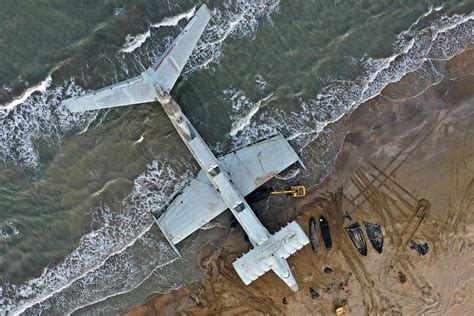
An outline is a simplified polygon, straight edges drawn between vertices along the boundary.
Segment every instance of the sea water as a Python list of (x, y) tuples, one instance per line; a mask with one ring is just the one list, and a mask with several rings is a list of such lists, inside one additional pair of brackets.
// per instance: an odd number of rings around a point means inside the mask
[[(85, 1), (75, 2), (51, 0), (17, 2), (7, 0), (0, 5), (0, 188), (0, 311), (5, 312), (35, 314), (60, 314), (77, 313), (114, 314), (143, 301), (150, 293), (165, 292), (201, 276), (194, 257), (204, 241), (212, 241), (222, 228), (215, 228), (193, 236), (180, 247), (184, 257), (178, 258), (164, 240), (149, 213), (163, 211), (172, 198), (198, 170), (195, 164), (160, 107), (156, 103), (72, 115), (60, 103), (64, 98), (108, 85), (137, 75), (156, 61), (191, 17), (201, 3), (194, 1)], [(212, 19), (172, 93), (195, 126), (216, 154), (244, 146), (279, 132), (286, 136), (303, 157), (305, 149), (327, 126), (380, 92), (387, 84), (420, 67), (422, 63), (446, 59), (474, 45), (473, 32), (474, 1), (283, 1), (222, 0), (208, 2)], [(326, 161), (304, 161), (309, 170), (291, 174), (297, 176), (330, 166)]]

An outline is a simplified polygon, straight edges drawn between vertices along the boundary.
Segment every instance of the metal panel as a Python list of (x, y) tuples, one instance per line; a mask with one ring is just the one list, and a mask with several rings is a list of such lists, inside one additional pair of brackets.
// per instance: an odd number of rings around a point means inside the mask
[(291, 146), (283, 136), (279, 135), (245, 148), (236, 151), (219, 158), (221, 168), (228, 173), (234, 184), (239, 188), (243, 195), (247, 195), (282, 171), (295, 162), (300, 161), (299, 157)]
[(155, 83), (159, 84), (162, 90), (168, 93), (170, 92), (191, 54), (210, 19), (210, 13), (206, 5), (202, 5), (193, 18), (181, 33), (175, 40), (157, 63), (150, 68), (151, 72), (149, 72)]
[(200, 175), (191, 181), (181, 194), (176, 197), (165, 213), (160, 216), (158, 220), (161, 229), (171, 243), (176, 244), (207, 223), (228, 208), (214, 187), (201, 172)]
[(158, 63), (154, 65), (136, 77), (104, 88), (85, 95), (74, 97), (64, 101), (63, 104), (72, 112), (77, 112), (145, 103), (155, 101), (157, 96), (155, 86), (159, 85), (163, 91), (169, 93), (173, 87), (210, 19), (210, 14), (206, 5), (202, 5), (193, 18), (168, 49), (163, 55)]
[[(277, 136), (225, 155), (218, 158), (222, 172), (228, 173), (236, 186), (244, 196), (250, 193), (277, 174), (295, 162), (299, 161), (299, 157), (283, 136)], [(173, 202), (166, 211), (158, 220), (163, 232), (175, 245), (227, 209), (226, 205), (208, 179), (201, 170), (199, 173)]]
[(300, 226), (295, 222), (291, 222), (287, 225), (270, 237), (270, 239), (262, 245), (254, 248), (235, 261), (233, 263), (234, 268), (243, 282), (247, 285), (271, 269), (280, 276), (284, 271), (281, 271), (279, 265), (275, 264), (275, 260), (285, 259), (309, 243), (309, 239), (308, 238)]
[(96, 91), (92, 93), (81, 96), (69, 98), (62, 103), (72, 112), (77, 112), (107, 108), (135, 104), (145, 103), (155, 101), (156, 97), (156, 91), (153, 84), (145, 82), (141, 76), (139, 76), (134, 78)]

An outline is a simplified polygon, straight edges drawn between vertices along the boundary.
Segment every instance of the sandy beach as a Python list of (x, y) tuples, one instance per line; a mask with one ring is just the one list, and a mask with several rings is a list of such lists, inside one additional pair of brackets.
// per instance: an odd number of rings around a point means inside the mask
[[(282, 223), (295, 218), (309, 235), (308, 219), (326, 216), (331, 230), (333, 247), (329, 251), (325, 249), (319, 235), (321, 248), (316, 254), (309, 245), (288, 259), (301, 290), (294, 293), (271, 272), (245, 287), (232, 267), (232, 262), (249, 248), (241, 229), (230, 230), (218, 252), (203, 248), (199, 259), (207, 277), (199, 282), (166, 294), (153, 294), (143, 305), (132, 308), (125, 315), (183, 314), (188, 315), (221, 314), (250, 314), (331, 315), (339, 307), (344, 307), (346, 314), (354, 315), (373, 314), (446, 314), (471, 314), (474, 306), (474, 215), (474, 78), (474, 50), (470, 49), (448, 60), (427, 61), (418, 70), (387, 86), (380, 95), (364, 103), (353, 112), (331, 126), (302, 152), (305, 162), (320, 153), (326, 137), (331, 137), (339, 153), (329, 175), (319, 174), (310, 176), (324, 178), (321, 184), (309, 188), (309, 195), (303, 199), (280, 198), (272, 200), (271, 211), (259, 216), (272, 233)], [(364, 256), (359, 253), (344, 229), (355, 222), (361, 225), (369, 252)], [(364, 222), (380, 225), (384, 236), (383, 252), (378, 253), (368, 241)], [(424, 256), (409, 247), (414, 243), (427, 244), (430, 250)]]

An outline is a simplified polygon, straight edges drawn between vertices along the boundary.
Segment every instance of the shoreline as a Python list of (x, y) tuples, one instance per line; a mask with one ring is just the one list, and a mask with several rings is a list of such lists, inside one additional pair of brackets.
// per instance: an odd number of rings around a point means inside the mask
[[(474, 151), (465, 139), (474, 135), (474, 128), (470, 126), (469, 119), (474, 119), (474, 113), (469, 107), (473, 100), (474, 66), (474, 49), (468, 49), (446, 61), (438, 62), (436, 70), (443, 70), (443, 78), (439, 81), (425, 64), (415, 72), (405, 75), (400, 81), (387, 85), (379, 95), (361, 105), (349, 115), (334, 123), (311, 144), (303, 155), (315, 153), (328, 136), (339, 150), (331, 170), (320, 185), (304, 199), (299, 201), (284, 199), (272, 200), (272, 211), (258, 215), (271, 232), (294, 216), (308, 234), (308, 217), (324, 214), (333, 230), (334, 247), (331, 251), (321, 250), (316, 255), (309, 245), (288, 259), (301, 290), (294, 294), (270, 272), (247, 287), (241, 283), (230, 263), (248, 248), (241, 230), (232, 231), (218, 251), (200, 256), (201, 265), (208, 275), (205, 279), (166, 294), (152, 294), (142, 305), (131, 308), (125, 315), (171, 314), (181, 312), (197, 314), (231, 312), (235, 313), (263, 311), (272, 313), (307, 312), (333, 313), (335, 306), (346, 304), (346, 310), (356, 313), (381, 312), (418, 312), (399, 292), (408, 291), (419, 298), (420, 291), (442, 305), (443, 297), (432, 293), (433, 287), (422, 275), (433, 274), (423, 261), (440, 261), (437, 257), (449, 251), (433, 233), (448, 224), (454, 199), (468, 203), (470, 178), (474, 177), (474, 162), (469, 154), (464, 154), (462, 164), (467, 168), (463, 176), (452, 170), (449, 146), (464, 146), (463, 152)], [(360, 256), (345, 234), (344, 227), (355, 221), (361, 223), (367, 221), (381, 224), (385, 233), (384, 253), (378, 255), (367, 241), (369, 256)], [(407, 247), (407, 243), (413, 239), (427, 240), (432, 250), (426, 257), (418, 255)], [(430, 207), (421, 217), (415, 210), (420, 201), (429, 201)], [(313, 301), (307, 290), (311, 286), (321, 295)], [(325, 265), (331, 266), (335, 272), (327, 274), (322, 271)], [(344, 220), (343, 211), (352, 214), (352, 221)], [(443, 179), (457, 177), (453, 187)], [(438, 177), (429, 173), (436, 165)], [(400, 258), (406, 258), (408, 263), (394, 257), (395, 252)], [(283, 296), (287, 298), (289, 305), (282, 304)], [(406, 230), (411, 232), (409, 236), (402, 235)], [(409, 221), (419, 223), (413, 228)], [(419, 277), (413, 271), (423, 271)], [(319, 174), (308, 176), (314, 180)], [(466, 205), (469, 210), (473, 204)]]

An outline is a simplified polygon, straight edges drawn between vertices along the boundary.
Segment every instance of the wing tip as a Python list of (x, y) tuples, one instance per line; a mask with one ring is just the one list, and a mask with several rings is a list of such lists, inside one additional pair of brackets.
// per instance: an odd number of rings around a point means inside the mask
[(207, 5), (204, 2), (198, 10), (198, 12), (202, 10), (206, 12), (208, 16), (209, 15), (210, 17), (211, 13), (211, 12)]
[(153, 214), (152, 215), (156, 223), (160, 230), (163, 234), (165, 238), (166, 239), (173, 250), (180, 258), (181, 256), (181, 254), (177, 248), (175, 243), (173, 241), (168, 234), (168, 233), (160, 223), (158, 218)]
[(81, 111), (74, 105), (77, 105), (76, 101), (78, 97), (76, 96), (75, 96), (62, 101), (60, 105), (61, 106), (65, 107), (69, 112), (76, 113)]

